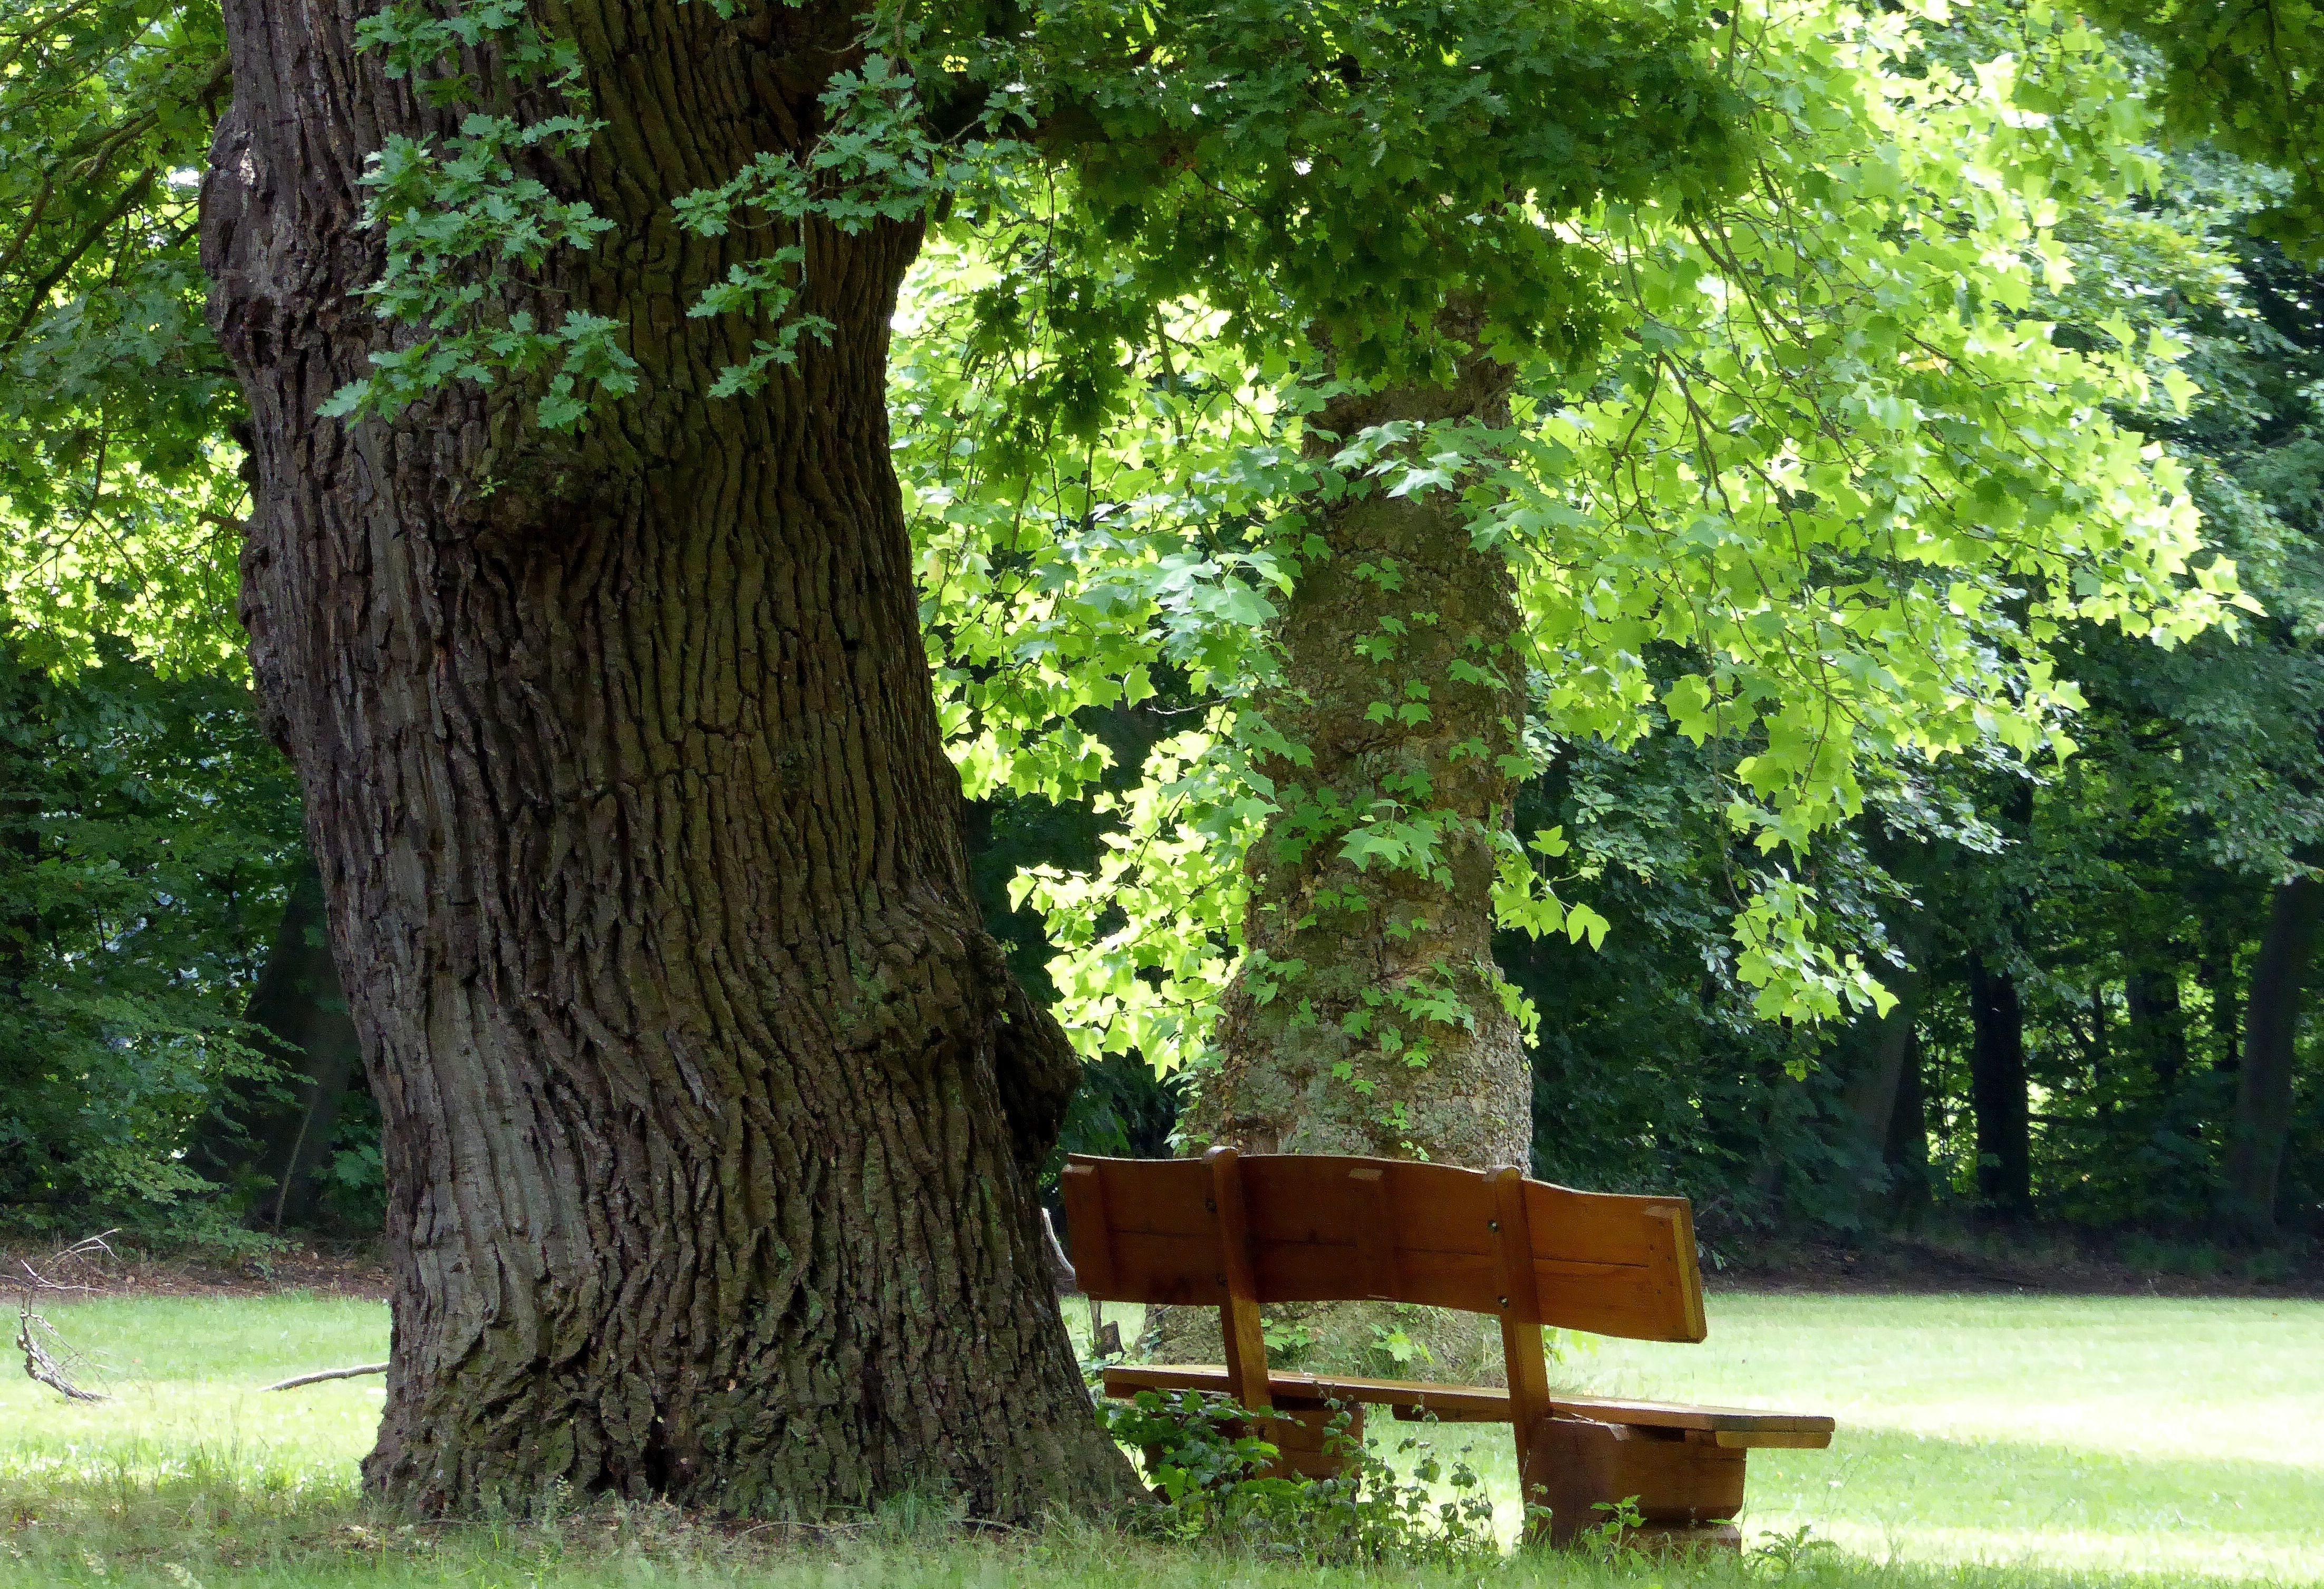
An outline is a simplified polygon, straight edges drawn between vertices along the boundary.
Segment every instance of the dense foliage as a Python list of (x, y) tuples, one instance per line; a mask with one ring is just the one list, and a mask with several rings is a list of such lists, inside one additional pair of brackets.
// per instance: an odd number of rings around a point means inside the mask
[(0, 1202), (27, 1222), (78, 1235), (88, 1220), (126, 1218), (196, 1234), (214, 1219), (200, 1194), (211, 1189), (180, 1160), (222, 1089), (269, 1080), (278, 1062), (240, 1024), (242, 1001), (281, 916), (284, 866), (296, 850), (297, 797), (281, 757), (258, 738), (245, 688), (209, 676), (169, 680), (106, 642), (93, 663), (56, 677), (18, 640), (0, 650)]
[[(1252, 837), (1286, 814), (1366, 868), (1429, 872), (1445, 838), (1424, 789), (1332, 810), (1254, 770), (1287, 746), (1256, 704), (1282, 675), (1273, 622), (1332, 506), (1370, 493), (1448, 496), (1517, 577), (1526, 651), (1508, 680), (1523, 801), (1501, 846), (1502, 991), (1536, 1030), (1536, 1166), (1591, 1186), (1677, 1185), (1729, 1226), (1881, 1224), (1938, 1205), (2174, 1227), (2218, 1212), (2271, 902), (2318, 860), (2319, 823), (2319, 283), (2296, 249), (2312, 188), (2273, 121), (2218, 115), (2166, 11), (2124, 16), (2153, 42), (2127, 44), (2042, 6), (1623, 8), (1391, 5), (1156, 7), (1056, 3), (1004, 35), (981, 6), (896, 16), (895, 48), (836, 83), (831, 134), (804, 168), (772, 161), (687, 202), (692, 230), (927, 213), (940, 220), (900, 313), (892, 407), (944, 721), (966, 784), (988, 913), (1083, 1043), (1092, 1071), (1070, 1140), (1159, 1152), (1181, 1088), (1202, 1085), (1222, 994), (1239, 969)], [(205, 5), (18, 5), (0, 75), (0, 581), (7, 627), (0, 905), (0, 1200), (25, 1209), (173, 1206), (201, 1184), (180, 1157), (218, 1104), (267, 1065), (239, 1024), (297, 842), (286, 775), (248, 716), (230, 620), (237, 402), (201, 324), (189, 188), (222, 92), (217, 19)], [(515, 8), (389, 7), (372, 41), (450, 102), (474, 86), (446, 64), (495, 39), (554, 114), (478, 115), (451, 144), (387, 150), (374, 190), (389, 267), (373, 307), (411, 334), (343, 408), (391, 409), (432, 380), (537, 381), (543, 424), (578, 427), (632, 381), (617, 325), (489, 318), (501, 288), (601, 229), (512, 163), (590, 135), (568, 58)], [(1315, 429), (1346, 383), (1441, 378), (1471, 353), (1439, 315), (1449, 280), (1515, 379), (1508, 423)], [(756, 308), (776, 328), (732, 387), (779, 379), (816, 326), (788, 312), (801, 260), (779, 250), (696, 309)], [(2324, 1199), (2324, 1063), (2303, 1037), (2277, 1219), (2312, 1225)], [(1996, 1181), (1999, 1119), (1978, 1117), (1993, 1085), (2017, 1089), (2025, 1184)], [(1377, 1023), (1394, 1052), (1463, 1013), (1419, 988)], [(1379, 708), (1424, 723), (1432, 680), (1405, 678)]]

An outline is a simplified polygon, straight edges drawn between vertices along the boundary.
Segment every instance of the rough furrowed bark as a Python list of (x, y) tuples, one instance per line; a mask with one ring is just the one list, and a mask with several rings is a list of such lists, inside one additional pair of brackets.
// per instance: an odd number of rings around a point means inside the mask
[(542, 14), (581, 47), (603, 131), (573, 166), (541, 174), (616, 224), (594, 253), (554, 262), (536, 312), (584, 308), (625, 321), (645, 387), (568, 444), (524, 427), (511, 392), (449, 390), (390, 424), (317, 418), (382, 335), (355, 293), (381, 262), (357, 219), (362, 158), (392, 132), (441, 133), (453, 113), (424, 110), (353, 44), (363, 0), (295, 7), (229, 0), (235, 91), (203, 193), (213, 320), (250, 397), (256, 497), (245, 559), (245, 615), (263, 694), (299, 767), (347, 997), (384, 1120), (395, 1286), (392, 1364), (370, 1484), (423, 1511), (526, 1505), (552, 1488), (659, 1497), (736, 1514), (815, 1516), (916, 1489), (1005, 1520), (1102, 1502), (1126, 1486), (1128, 1467), (1095, 1427), (1044, 1271), (1031, 1180), (1076, 1074), (1061, 1033), (1016, 990), (973, 909), (925, 662), (883, 405), (888, 317), (917, 233), (808, 231), (805, 308), (836, 327), (761, 396), (711, 401), (706, 390), (768, 327), (684, 314), (696, 293), (768, 238), (695, 239), (671, 225), (670, 199), (814, 136), (821, 86), (851, 55), (849, 5), (768, 6), (733, 23), (674, 0), (605, 0)]
[[(1494, 834), (1508, 823), (1516, 786), (1499, 758), (1520, 749), (1523, 675), (1513, 576), (1498, 551), (1475, 547), (1457, 497), (1438, 491), (1417, 496), (1366, 495), (1326, 510), (1319, 528), (1330, 553), (1304, 567), (1282, 618), (1283, 684), (1262, 706), (1272, 726), (1313, 757), (1305, 767), (1277, 756), (1262, 766), (1285, 809), (1251, 850), (1245, 944), (1252, 962), (1227, 990), (1220, 1032), (1221, 1068), (1204, 1085), (1188, 1122), (1190, 1135), (1252, 1152), (1372, 1154), (1480, 1167), (1530, 1163), (1531, 1087), (1521, 1033), (1499, 998), (1491, 954)], [(1382, 1367), (1376, 1331), (1400, 1331), (1430, 1352), (1440, 1371), (1491, 1378), (1499, 1350), (1465, 1320), (1425, 1310), (1354, 1307), (1286, 1310), (1290, 1337), (1312, 1343), (1297, 1361)], [(1505, 371), (1477, 358), (1454, 389), (1404, 389), (1332, 405), (1316, 423), (1342, 438), (1390, 419), (1506, 421)], [(1347, 859), (1341, 845), (1348, 822), (1312, 829), (1320, 811), (1362, 818), (1384, 798), (1443, 828), (1437, 863), (1425, 872)], [(1184, 1357), (1208, 1346), (1201, 1317), (1174, 1312), (1158, 1329), (1161, 1350)], [(1460, 1020), (1416, 1018), (1406, 1001), (1448, 994), (1465, 1014)], [(1360, 648), (1386, 638), (1393, 649), (1374, 660)]]

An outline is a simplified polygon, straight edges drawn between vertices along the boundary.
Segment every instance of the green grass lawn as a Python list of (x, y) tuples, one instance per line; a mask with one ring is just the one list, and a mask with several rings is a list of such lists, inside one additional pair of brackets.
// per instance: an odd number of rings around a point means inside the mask
[[(1560, 1369), (1571, 1389), (1831, 1410), (1843, 1431), (1830, 1451), (1755, 1453), (1746, 1533), (1760, 1541), (1803, 1528), (1840, 1548), (1792, 1577), (1801, 1584), (1991, 1584), (2022, 1589), (2128, 1582), (2324, 1584), (2324, 1304), (2310, 1302), (1729, 1295), (1711, 1299), (1711, 1341), (1695, 1348), (1599, 1342)], [(399, 1585), (508, 1589), (538, 1584), (1046, 1585), (1468, 1584), (1477, 1575), (1382, 1568), (1322, 1573), (1074, 1529), (1035, 1538), (964, 1539), (893, 1517), (802, 1545), (691, 1529), (654, 1511), (553, 1529), (415, 1529), (368, 1512), (355, 1491), (355, 1463), (369, 1443), (382, 1393), (376, 1378), (261, 1396), (255, 1387), (291, 1373), (384, 1356), (383, 1307), (287, 1295), (268, 1300), (91, 1301), (55, 1310), (69, 1338), (105, 1360), (113, 1401), (75, 1406), (14, 1374), (0, 1380), (0, 1584)], [(1492, 1575), (1495, 1584), (1767, 1582), (1781, 1575), (1766, 1557), (1740, 1566), (1606, 1567), (1530, 1552)], [(1515, 1516), (1508, 1432), (1491, 1425), (1423, 1429), (1380, 1419), (1376, 1434), (1389, 1443), (1416, 1432), (1472, 1458)]]

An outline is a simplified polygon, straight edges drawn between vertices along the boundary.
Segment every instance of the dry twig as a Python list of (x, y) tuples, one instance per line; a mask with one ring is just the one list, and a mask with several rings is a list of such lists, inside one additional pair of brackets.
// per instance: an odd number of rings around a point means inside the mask
[[(36, 1269), (29, 1261), (18, 1260), (23, 1277), (17, 1281), (19, 1322), (15, 1346), (23, 1353), (24, 1370), (28, 1377), (73, 1401), (89, 1402), (107, 1401), (109, 1396), (77, 1382), (74, 1373), (89, 1366), (84, 1355), (68, 1346), (50, 1320), (33, 1309), (33, 1300), (38, 1294), (89, 1290), (90, 1286), (64, 1283)], [(52, 1255), (47, 1265), (51, 1272), (71, 1262), (85, 1262), (97, 1253), (113, 1255), (106, 1239), (113, 1231), (85, 1239)]]
[(263, 1387), (263, 1392), (278, 1392), (314, 1383), (349, 1378), (385, 1373), (391, 1365), (386, 1363), (378, 1363), (297, 1375)]

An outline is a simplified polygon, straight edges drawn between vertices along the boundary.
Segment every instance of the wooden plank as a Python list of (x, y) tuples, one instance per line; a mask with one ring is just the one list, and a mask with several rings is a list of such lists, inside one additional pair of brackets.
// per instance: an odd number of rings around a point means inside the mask
[(1199, 1160), (1131, 1160), (1074, 1154), (1068, 1157), (1068, 1167), (1088, 1165), (1102, 1174), (1108, 1195), (1108, 1213), (1113, 1230), (1207, 1237), (1213, 1232), (1213, 1221), (1207, 1206), (1210, 1197), (1210, 1175)]
[(1393, 1211), (1383, 1168), (1366, 1163), (1349, 1170), (1347, 1179), (1354, 1189), (1359, 1222), (1355, 1245), (1360, 1269), (1364, 1272), (1369, 1288), (1365, 1294), (1370, 1300), (1397, 1301), (1401, 1296), (1394, 1236)]
[(1526, 1195), (1545, 1323), (1631, 1338), (1697, 1342), (1707, 1335), (1690, 1207), (1684, 1199), (1594, 1194), (1529, 1180)]
[(1529, 1226), (1534, 1233), (1536, 1259), (1584, 1263), (1641, 1263), (1652, 1262), (1639, 1251), (1647, 1231), (1644, 1222), (1655, 1209), (1687, 1207), (1684, 1199), (1591, 1192), (1530, 1180), (1526, 1184)]
[(1085, 1284), (1084, 1292), (1103, 1300), (1143, 1301), (1148, 1303), (1217, 1306), (1226, 1300), (1227, 1290), (1214, 1232), (1194, 1236), (1120, 1231), (1118, 1227), (1111, 1243), (1115, 1281), (1111, 1290), (1093, 1290)]
[(1720, 1447), (1738, 1449), (1772, 1448), (1785, 1449), (1821, 1449), (1829, 1447), (1832, 1439), (1831, 1432), (1774, 1431), (1740, 1431), (1720, 1430), (1707, 1436), (1710, 1442)]
[(1536, 1282), (1535, 1245), (1530, 1233), (1526, 1180), (1520, 1169), (1505, 1165), (1486, 1176), (1494, 1194), (1494, 1217), (1488, 1222), (1496, 1248), (1496, 1281), (1501, 1289), (1499, 1322), (1511, 1417), (1516, 1437), (1521, 1504), (1529, 1506), (1544, 1502), (1547, 1473), (1535, 1461), (1535, 1425), (1548, 1419), (1550, 1401), (1544, 1354), (1542, 1309)]
[(1636, 1265), (1537, 1261), (1533, 1267), (1545, 1323), (1600, 1335), (1662, 1341), (1700, 1341), (1700, 1299), (1692, 1300), (1676, 1271)]
[(1790, 1413), (1711, 1405), (1673, 1404), (1622, 1399), (1596, 1398), (1559, 1394), (1552, 1397), (1559, 1413), (1604, 1422), (1655, 1428), (1737, 1432), (1775, 1431), (1831, 1434), (1836, 1426), (1829, 1415)]
[(1691, 1201), (1674, 1199), (1668, 1206), (1650, 1210), (1650, 1217), (1669, 1226), (1669, 1243), (1680, 1290), (1686, 1310), (1686, 1333), (1678, 1338), (1697, 1344), (1707, 1338), (1708, 1330), (1699, 1268), (1698, 1245), (1692, 1221)]
[[(1794, 1436), (1812, 1449), (1828, 1444), (1836, 1425), (1830, 1416), (1578, 1396), (1552, 1392), (1548, 1407), (1558, 1416), (1646, 1428), (1712, 1432), (1721, 1446), (1789, 1445)], [(1270, 1374), (1271, 1393), (1288, 1401), (1341, 1400), (1419, 1412), (1425, 1407), (1444, 1421), (1509, 1422), (1508, 1392), (1499, 1388), (1278, 1372)], [(1109, 1367), (1103, 1383), (1109, 1395), (1126, 1396), (1141, 1390), (1193, 1390), (1228, 1394), (1231, 1382), (1223, 1366), (1142, 1364)]]
[(1225, 1295), (1221, 1309), (1227, 1372), (1235, 1398), (1246, 1409), (1259, 1410), (1270, 1405), (1268, 1374), (1256, 1281), (1252, 1270), (1249, 1219), (1237, 1150), (1228, 1145), (1208, 1149), (1203, 1161), (1212, 1175), (1211, 1210), (1214, 1217)]
[(1482, 1254), (1490, 1251), (1477, 1217), (1489, 1200), (1479, 1172), (1453, 1166), (1341, 1155), (1250, 1155), (1241, 1162), (1254, 1241), (1321, 1244), (1354, 1248), (1381, 1207), (1370, 1189), (1375, 1183), (1384, 1191), (1396, 1246)]
[[(1261, 1302), (1348, 1300), (1368, 1296), (1374, 1275), (1354, 1245), (1330, 1245), (1262, 1240), (1253, 1242), (1254, 1270)], [(1398, 1290), (1396, 1300), (1497, 1316), (1498, 1296), (1490, 1256), (1397, 1247), (1393, 1248)]]
[(1085, 1295), (1102, 1300), (1119, 1297), (1102, 1172), (1097, 1165), (1070, 1160), (1061, 1173), (1060, 1181), (1076, 1280)]
[(1495, 1251), (1489, 1223), (1495, 1217), (1495, 1199), (1483, 1173), (1448, 1165), (1377, 1160), (1384, 1168), (1388, 1194), (1395, 1209), (1397, 1247), (1428, 1253), (1473, 1254), (1490, 1258)]
[[(1416, 1417), (1431, 1412), (1446, 1422), (1508, 1422), (1508, 1393), (1497, 1388), (1276, 1372), (1269, 1375), (1270, 1395), (1278, 1402), (1315, 1402), (1336, 1401), (1388, 1407), (1398, 1415)], [(1142, 1390), (1194, 1390), (1227, 1395), (1231, 1382), (1223, 1365), (1143, 1365), (1109, 1366), (1103, 1382), (1107, 1395), (1125, 1397)]]

